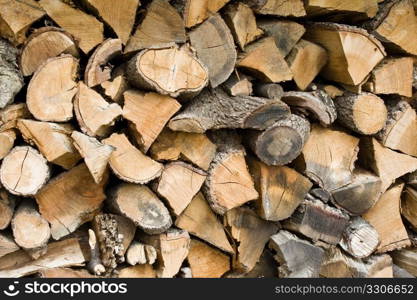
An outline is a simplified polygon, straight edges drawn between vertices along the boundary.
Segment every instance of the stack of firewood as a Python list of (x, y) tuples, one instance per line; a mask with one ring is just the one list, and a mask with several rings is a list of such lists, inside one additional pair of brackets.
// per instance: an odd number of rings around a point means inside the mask
[(0, 277), (21, 277), (31, 275), (52, 277), (417, 277), (417, 33), (416, 0), (240, 0), (0, 0)]

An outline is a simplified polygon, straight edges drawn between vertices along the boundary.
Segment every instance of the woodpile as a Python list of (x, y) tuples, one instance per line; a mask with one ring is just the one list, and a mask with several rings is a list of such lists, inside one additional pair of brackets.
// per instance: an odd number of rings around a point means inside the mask
[(360, 277), (417, 277), (417, 27), (416, 0), (360, 0), (356, 1), (304, 0), (0, 0), (0, 277), (132, 277), (139, 278)]

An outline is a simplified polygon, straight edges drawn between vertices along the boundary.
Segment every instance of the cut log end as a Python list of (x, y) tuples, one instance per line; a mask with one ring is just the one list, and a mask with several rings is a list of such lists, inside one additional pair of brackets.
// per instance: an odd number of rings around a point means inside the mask
[[(207, 84), (208, 80), (208, 73), (206, 68), (186, 47), (178, 48), (177, 47), (164, 49), (151, 49), (140, 52), (129, 61), (127, 68), (127, 77), (132, 84), (140, 88), (146, 88), (157, 91), (162, 94), (174, 97), (182, 96), (186, 98), (194, 96), (200, 92)], [(157, 72), (154, 70), (160, 70)]]
[(108, 203), (113, 211), (127, 217), (143, 230), (150, 234), (158, 234), (166, 231), (172, 225), (172, 220), (166, 207), (150, 189), (145, 186), (125, 183), (118, 186), (112, 191), (111, 195), (108, 199)]
[(310, 125), (308, 121), (301, 117), (294, 115), (292, 115), (288, 118), (277, 122), (263, 132), (253, 134), (250, 138), (250, 144), (252, 149), (263, 162), (269, 165), (284, 165), (294, 160), (301, 152), (305, 143), (308, 138), (310, 130)]
[(27, 146), (21, 146), (19, 147), (15, 147), (3, 160), (0, 170), (0, 178), (3, 185), (10, 193), (21, 196), (33, 196), (45, 185), (49, 178), (50, 174), (49, 167), (46, 160), (38, 151), (31, 147)]
[(361, 94), (350, 94), (336, 98), (335, 103), (338, 114), (338, 121), (345, 126), (363, 135), (373, 135), (382, 129), (385, 125), (387, 118), (387, 109), (382, 99), (370, 93), (363, 93)]

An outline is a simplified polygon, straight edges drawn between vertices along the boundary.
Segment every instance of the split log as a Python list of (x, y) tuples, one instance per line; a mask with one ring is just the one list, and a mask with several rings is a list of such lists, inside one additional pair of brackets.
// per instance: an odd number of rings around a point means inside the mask
[(88, 258), (88, 255), (83, 248), (79, 240), (75, 238), (68, 239), (48, 244), (48, 249), (46, 253), (38, 259), (25, 262), (24, 261), (17, 265), (0, 270), (0, 277), (15, 278), (22, 277), (36, 273), (44, 269), (49, 269), (59, 267), (82, 266)]
[(0, 189), (0, 230), (2, 230), (6, 229), (9, 225), (12, 219), (15, 209), (16, 202), (16, 198), (5, 191)]
[(153, 264), (156, 262), (157, 258), (157, 252), (155, 248), (153, 246), (149, 245), (145, 245), (145, 252), (148, 263), (152, 265)]
[(238, 245), (236, 257), (234, 257), (233, 265), (235, 269), (239, 269), (248, 272), (252, 270), (258, 261), (269, 238), (278, 231), (279, 227), (276, 223), (266, 221), (258, 217), (251, 209), (244, 207), (239, 207), (228, 211), (225, 216), (225, 222), (230, 229), (231, 235), (236, 241)]
[(142, 185), (123, 183), (114, 188), (109, 196), (106, 200), (111, 210), (116, 213), (126, 217), (132, 221), (145, 232), (151, 234), (158, 234), (166, 231), (172, 224), (172, 220), (166, 207), (148, 187)]
[(93, 274), (99, 276), (105, 273), (105, 268), (102, 263), (101, 258), (99, 243), (97, 239), (96, 235), (92, 229), (88, 229), (89, 238), (88, 243), (90, 247), (91, 252), (90, 259), (87, 265), (88, 270)]
[[(5, 234), (4, 232), (0, 232), (0, 257), (3, 257), (10, 253), (12, 253), (19, 250), (20, 249), (11, 235)], [(0, 270), (3, 269), (2, 267)]]
[(375, 38), (364, 30), (356, 27), (331, 23), (314, 23), (308, 27), (305, 39), (309, 40), (322, 46), (326, 49), (329, 57), (328, 62), (322, 70), (321, 74), (327, 79), (345, 84), (356, 85), (360, 84), (368, 75), (372, 70), (385, 56), (385, 50), (381, 43)]
[(381, 189), (381, 193), (385, 192), (392, 183), (398, 178), (406, 174), (417, 170), (417, 159), (413, 157), (393, 151), (384, 147), (377, 141), (373, 138), (366, 138), (361, 140), (359, 158), (360, 163), (374, 172), (375, 174), (379, 176), (382, 182)]
[(159, 179), (155, 182), (154, 189), (160, 196), (167, 200), (167, 201), (176, 216), (181, 214), (201, 188), (207, 176), (207, 173), (191, 166), (183, 162), (173, 162), (166, 165)]
[(32, 24), (43, 17), (46, 14), (36, 1), (32, 0), (26, 0), (24, 1), (3, 1), (0, 4), (0, 23), (2, 23), (0, 30), (0, 35), (8, 39), (14, 44), (21, 44), (26, 38), (26, 33)]
[(220, 88), (216, 89), (206, 89), (199, 95), (193, 99), (189, 105), (169, 122), (168, 127), (175, 131), (180, 131), (198, 133), (202, 133), (211, 129), (234, 128), (247, 128), (264, 129), (277, 121), (289, 115), (289, 107), (279, 100), (246, 96), (241, 96), (231, 97), (224, 91)]
[(160, 0), (153, 0), (147, 8), (146, 14), (141, 24), (137, 28), (135, 33), (130, 38), (124, 51), (126, 53), (133, 52), (148, 48), (163, 48), (175, 46), (175, 44), (182, 44), (186, 42), (186, 35), (184, 26), (184, 22), (174, 7), (171, 6), (168, 1)]
[(282, 57), (286, 57), (301, 38), (305, 32), (304, 26), (295, 22), (288, 20), (283, 20), (273, 19), (267, 18), (269, 19), (262, 19), (258, 21), (258, 26), (264, 31), (266, 35), (274, 38), (276, 46), (278, 50)]
[(387, 109), (382, 98), (370, 93), (363, 93), (359, 94), (349, 93), (345, 93), (345, 96), (337, 97), (334, 102), (337, 110), (338, 122), (344, 126), (362, 135), (373, 135), (382, 129), (385, 125), (387, 118)]
[(342, 249), (351, 255), (356, 258), (364, 258), (369, 256), (375, 251), (378, 246), (380, 242), (378, 233), (375, 228), (366, 221), (360, 217), (356, 217), (351, 220), (349, 226), (345, 230), (339, 243)]
[(148, 182), (160, 176), (162, 172), (163, 165), (153, 160), (149, 157), (145, 155), (139, 150), (132, 145), (124, 134), (113, 133), (110, 137), (102, 141), (104, 144), (112, 146), (116, 149), (111, 155), (109, 162), (111, 168), (117, 177), (127, 182), (143, 184)]
[(39, 3), (51, 19), (62, 28), (74, 36), (79, 42), (79, 46), (83, 52), (87, 54), (90, 50), (103, 41), (103, 24), (92, 16), (87, 14), (80, 10), (72, 7), (59, 0), (41, 0)]
[(13, 104), (9, 105), (0, 111), (0, 131), (5, 131), (9, 129), (13, 129), (17, 128), (17, 123), (18, 119), (31, 118), (31, 115), (27, 107), (26, 103), (20, 103), (18, 104)]
[(401, 202), (401, 213), (404, 218), (411, 224), (413, 228), (417, 229), (417, 191), (413, 188), (408, 186), (405, 190), (404, 196)]
[(208, 175), (204, 184), (202, 190), (212, 209), (217, 213), (222, 215), (227, 211), (233, 208), (238, 207), (247, 202), (258, 198), (258, 193), (255, 189), (253, 180), (248, 170), (245, 158), (245, 152), (244, 148), (233, 140), (235, 137), (227, 132), (218, 132), (213, 141), (217, 144), (218, 150), (214, 159), (208, 171)]
[(61, 166), (66, 169), (72, 168), (81, 158), (72, 143), (70, 136), (74, 129), (71, 124), (61, 124), (46, 122), (41, 122), (24, 119), (20, 119), (17, 124), (18, 127), (23, 137), (28, 143), (36, 145), (39, 150), (49, 162)]
[(110, 104), (101, 97), (101, 95), (94, 90), (88, 87), (83, 83), (79, 81), (78, 90), (74, 102), (74, 108), (75, 114), (81, 129), (85, 133), (91, 136), (105, 137), (110, 131), (112, 125), (113, 126), (117, 118), (122, 115), (122, 108), (116, 103), (112, 103)]
[(197, 133), (189, 133), (176, 131), (176, 132), (166, 128), (160, 134), (156, 140), (152, 145), (150, 149), (150, 153), (153, 159), (158, 160), (165, 160), (174, 161), (180, 159), (180, 158), (192, 163), (205, 171), (209, 168), (211, 162), (214, 158), (216, 151), (216, 145), (209, 140), (206, 135)]
[(208, 19), (189, 33), (190, 42), (192, 46), (196, 51), (198, 57), (207, 68), (211, 87), (215, 88), (226, 80), (233, 71), (235, 66), (237, 55), (232, 34), (220, 15), (216, 14)]
[(381, 189), (382, 183), (380, 178), (365, 170), (357, 168), (353, 172), (352, 182), (333, 191), (331, 193), (332, 202), (338, 207), (343, 209), (352, 215), (361, 215), (371, 208), (378, 200), (381, 194)]
[(84, 80), (88, 87), (93, 87), (98, 85), (110, 79), (112, 69), (109, 65), (110, 61), (120, 55), (122, 51), (122, 43), (120, 39), (107, 39), (97, 47), (89, 59), (86, 68), (85, 67)]
[(281, 230), (270, 238), (269, 247), (276, 251), (275, 259), (278, 261), (280, 266), (278, 267), (279, 277), (302, 278), (314, 278), (319, 277), (320, 267), (324, 257), (324, 252), (321, 248), (301, 239), (289, 232), (284, 230)]
[(170, 229), (165, 233), (144, 237), (146, 243), (153, 246), (157, 251), (158, 256), (157, 277), (162, 278), (173, 278), (180, 270), (182, 264), (188, 255), (190, 246), (190, 238), (187, 231), (176, 229)]
[(266, 37), (251, 44), (246, 47), (244, 52), (240, 54), (235, 67), (241, 68), (251, 73), (255, 77), (265, 82), (279, 82), (291, 80), (293, 75), (287, 63), (278, 50), (273, 37)]
[(295, 91), (285, 92), (282, 97), (281, 100), (287, 104), (291, 107), (296, 110), (303, 111), (307, 111), (307, 115), (308, 114), (319, 121), (322, 126), (327, 126), (331, 124), (336, 120), (337, 116), (336, 108), (332, 99), (325, 91), (318, 89), (311, 92), (303, 92)]
[(263, 131), (251, 131), (248, 137), (248, 143), (250, 147), (260, 160), (268, 165), (274, 165), (274, 166), (287, 164), (299, 156), (306, 142), (308, 141), (310, 133), (310, 123), (305, 118), (292, 114), (289, 117), (279, 120)]
[(280, 100), (284, 94), (284, 91), (281, 85), (276, 83), (257, 83), (259, 84), (255, 84), (254, 90), (254, 94), (259, 97), (262, 97), (272, 99), (276, 99)]
[(410, 57), (402, 57), (400, 58), (388, 58), (383, 60), (371, 73), (370, 78), (363, 88), (366, 90), (376, 94), (396, 94), (407, 97), (412, 97), (413, 68), (413, 59)]
[(400, 1), (388, 1), (382, 4), (377, 15), (370, 23), (368, 27), (371, 29), (373, 34), (390, 47), (413, 55), (417, 55), (417, 46), (414, 42), (417, 38), (417, 21), (413, 5), (410, 0), (402, 0)]
[(130, 245), (130, 246), (126, 253), (126, 262), (131, 265), (143, 264), (147, 264), (147, 260), (145, 252), (145, 245), (139, 242), (135, 241)]
[(375, 255), (366, 260), (361, 261), (344, 254), (338, 247), (329, 247), (326, 251), (324, 260), (320, 272), (320, 276), (327, 278), (368, 278), (377, 277), (375, 278), (385, 277), (392, 278), (392, 258), (388, 255)]
[(220, 251), (214, 248), (209, 246), (204, 243), (194, 239), (192, 239), (190, 243), (190, 247), (187, 259), (190, 266), (191, 272), (193, 278), (219, 278), (228, 271), (230, 270), (230, 258), (224, 254)]
[(105, 198), (103, 189), (107, 182), (108, 174), (107, 172), (99, 185), (95, 183), (85, 164), (80, 164), (69, 171), (62, 173), (53, 179), (35, 195), (41, 214), (51, 225), (51, 231), (52, 237), (56, 240), (73, 232), (81, 225), (92, 220), (94, 216), (98, 213)]
[(8, 155), (3, 160), (0, 170), (0, 179), (3, 186), (12, 194), (20, 196), (33, 196), (45, 185), (49, 178), (50, 174), (50, 170), (46, 160), (38, 151), (31, 147), (27, 146), (20, 146), (12, 149)]
[(156, 91), (161, 94), (170, 96), (175, 98), (180, 96), (185, 99), (191, 98), (197, 95), (208, 84), (208, 72), (206, 66), (192, 54), (188, 47), (184, 46), (180, 48), (176, 47), (161, 49), (150, 49), (144, 50), (135, 55), (127, 64), (127, 77), (131, 84), (139, 88)]
[[(13, 102), (16, 95), (21, 89), (24, 84), (22, 76), (17, 66), (17, 60), (18, 50), (6, 41), (0, 38), (0, 71), (2, 75), (0, 85), (0, 109)], [(3, 6), (8, 4), (2, 3), (4, 4), (0, 4), (0, 10), (4, 9)], [(0, 12), (0, 23), (1, 21), (1, 10)]]
[(365, 0), (353, 1), (349, 2), (341, 0), (308, 0), (305, 6), (308, 16), (312, 16), (325, 15), (333, 13), (339, 13), (343, 16), (345, 14), (360, 15), (369, 18), (373, 18), (376, 14), (378, 10), (378, 0)]
[(394, 150), (398, 150), (408, 155), (417, 156), (417, 115), (415, 110), (410, 105), (410, 104), (403, 100), (397, 101), (393, 100), (386, 102), (388, 111), (388, 116), (387, 121), (383, 129), (376, 136), (384, 146)]
[(255, 16), (252, 10), (246, 5), (242, 3), (235, 3), (228, 6), (227, 7), (224, 14), (224, 18), (231, 31), (236, 42), (239, 46), (241, 50), (244, 50), (245, 46), (255, 40), (263, 34), (263, 31), (257, 27), (256, 20)]
[(231, 76), (224, 82), (222, 86), (225, 91), (231, 96), (248, 96), (252, 95), (252, 83), (248, 77), (243, 74), (236, 71), (237, 72), (233, 72)]
[(118, 229), (118, 224), (117, 220), (114, 215), (108, 214), (100, 214), (95, 216), (92, 223), (92, 227), (97, 238), (101, 256), (101, 261), (104, 267), (107, 274), (111, 274), (118, 264), (124, 262), (124, 255), (127, 249), (124, 249), (123, 240), (123, 234), (120, 233)]
[(378, 253), (390, 251), (408, 246), (411, 244), (401, 218), (400, 209), (400, 199), (404, 184), (397, 184), (385, 192), (374, 206), (363, 215), (363, 218), (373, 226), (378, 233), (381, 241), (377, 249)]
[(128, 267), (123, 268), (119, 270), (118, 271), (118, 278), (156, 278), (156, 272), (153, 268), (152, 265), (146, 264), (144, 265), (139, 265)]
[(177, 227), (187, 231), (192, 234), (226, 252), (231, 253), (235, 253), (227, 238), (224, 228), (208, 204), (202, 193), (198, 193), (193, 199), (181, 215), (176, 218), (175, 225)]
[(46, 246), (50, 237), (51, 233), (50, 228), (48, 223), (39, 213), (35, 205), (32, 201), (26, 200), (21, 203), (17, 208), (12, 220), (11, 225), (15, 241), (18, 245), (24, 249), (31, 249), (42, 248)]
[(300, 203), (302, 202), (313, 184), (304, 176), (292, 169), (284, 166), (282, 167), (268, 166), (256, 159), (250, 158), (249, 163), (250, 172), (254, 179), (256, 190), (259, 191), (260, 195), (257, 201), (257, 211), (260, 217), (269, 221), (278, 221), (286, 219), (291, 216)]
[(55, 27), (42, 27), (42, 28), (35, 30), (29, 37), (23, 46), (19, 61), (19, 65), (22, 72), (23, 76), (30, 76), (45, 62), (49, 59), (64, 54), (69, 54), (75, 57), (79, 57), (78, 49), (76, 43), (71, 35), (62, 29)]
[(403, 268), (414, 276), (417, 276), (417, 252), (415, 248), (411, 248), (409, 249), (403, 249), (392, 252), (392, 257), (395, 264), (402, 268)]
[(293, 48), (286, 60), (293, 75), (293, 78), (297, 86), (301, 90), (305, 90), (319, 73), (324, 66), (326, 65), (328, 58), (326, 50), (322, 47), (314, 43), (301, 39)]
[(304, 4), (302, 0), (244, 0), (243, 2), (247, 4), (258, 14), (267, 15), (282, 16), (286, 16), (301, 17), (306, 15), (306, 10), (305, 12)]
[(0, 128), (0, 160), (7, 156), (7, 155), (13, 147), (16, 139), (16, 134), (15, 130), (11, 129), (3, 131), (2, 132)]
[(154, 93), (146, 93), (134, 90), (128, 90), (123, 94), (124, 96), (123, 117), (129, 121), (131, 129), (141, 150), (145, 153), (147, 152), (149, 148), (158, 136), (169, 120), (181, 107), (181, 106), (175, 99), (168, 96), (161, 95)]
[(298, 232), (310, 238), (314, 241), (322, 241), (334, 245), (338, 244), (342, 237), (342, 235), (349, 223), (349, 216), (340, 210), (329, 206), (318, 200), (304, 200), (291, 217), (283, 223), (283, 227), (289, 230)]
[(101, 86), (104, 90), (104, 94), (108, 97), (113, 101), (119, 104), (122, 104), (123, 98), (123, 93), (128, 90), (130, 89), (129, 84), (127, 80), (124, 75), (118, 75), (116, 76), (110, 80), (101, 83)]
[(352, 182), (352, 172), (354, 167), (354, 163), (357, 159), (359, 139), (337, 130), (323, 128), (317, 125), (313, 125), (309, 138), (302, 151), (301, 155), (296, 162), (297, 169), (304, 173), (321, 187), (329, 192)]
[[(33, 258), (26, 251), (18, 248), (17, 251), (12, 252), (1, 257), (0, 255), (0, 270), (2, 270), (15, 267), (28, 262), (33, 261)], [(8, 239), (13, 240), (12, 236), (10, 235)], [(16, 247), (18, 247), (17, 244)], [(14, 241), (13, 242), (15, 245)]]
[(109, 2), (105, 0), (81, 0), (87, 7), (91, 11), (108, 25), (116, 34), (123, 44), (126, 44), (128, 40), (132, 30), (135, 21), (136, 13), (137, 9), (140, 4), (140, 0), (120, 0), (116, 2)]
[(77, 85), (75, 81), (77, 74), (78, 60), (69, 54), (65, 54), (58, 57), (51, 58), (41, 65), (34, 74), (28, 86), (27, 97), (27, 105), (29, 110), (35, 118), (42, 121), (63, 122), (70, 120), (73, 116), (73, 105), (72, 100), (77, 91)]
[(154, 247), (150, 245), (146, 245), (136, 241), (134, 241), (130, 246), (126, 253), (126, 261), (131, 265), (143, 264), (147, 264), (151, 265), (155, 263), (157, 254), (155, 249)]
[(90, 274), (87, 270), (83, 269), (75, 269), (60, 267), (56, 267), (58, 268), (44, 269), (40, 270), (37, 272), (39, 277), (42, 278), (91, 278), (95, 278), (95, 276)]
[(186, 27), (189, 28), (201, 23), (209, 17), (214, 14), (221, 9), (224, 5), (231, 0), (174, 0), (174, 6), (182, 13)]
[(71, 137), (73, 140), (74, 147), (77, 149), (84, 161), (96, 183), (99, 184), (102, 180), (105, 173), (107, 169), (108, 163), (111, 155), (115, 149), (114, 147), (100, 143), (97, 139), (88, 136), (76, 131), (72, 131)]

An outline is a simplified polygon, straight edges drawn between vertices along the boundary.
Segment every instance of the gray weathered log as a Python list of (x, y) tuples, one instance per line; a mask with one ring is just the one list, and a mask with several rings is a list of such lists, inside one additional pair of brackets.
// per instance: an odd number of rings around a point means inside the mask
[(18, 50), (6, 41), (0, 38), (0, 109), (13, 102), (16, 95), (21, 89), (24, 83), (23, 78), (20, 72), (18, 67), (17, 60)]

